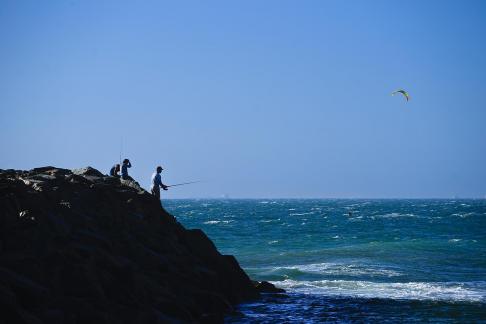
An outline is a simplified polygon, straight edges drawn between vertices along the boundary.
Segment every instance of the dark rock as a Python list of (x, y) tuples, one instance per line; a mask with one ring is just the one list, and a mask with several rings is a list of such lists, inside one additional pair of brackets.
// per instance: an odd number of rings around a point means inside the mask
[(25, 307), (33, 307), (43, 303), (48, 296), (49, 292), (48, 289), (42, 286), (23, 276), (17, 274), (7, 269), (0, 267), (0, 282), (4, 285), (9, 287), (14, 292), (17, 297), (19, 304)]
[(44, 173), (48, 174), (57, 173), (70, 173), (70, 170), (66, 169), (57, 168), (52, 166), (45, 166), (47, 167), (42, 167), (31, 169), (33, 170), (31, 170), (27, 172), (31, 174)]
[(208, 237), (200, 230), (187, 230), (162, 208), (159, 200), (147, 192), (131, 179), (122, 181), (118, 178), (105, 176), (91, 167), (71, 171), (49, 166), (28, 171), (0, 170), (0, 322), (15, 323), (152, 323), (202, 322), (213, 323), (223, 322), (225, 313), (232, 311), (232, 305), (258, 296), (258, 291), (233, 256), (221, 255)]
[(285, 293), (285, 291), (284, 289), (278, 288), (272, 284), (266, 281), (261, 281), (263, 282), (255, 282), (255, 286), (257, 290), (261, 293)]
[(100, 178), (104, 177), (104, 175), (99, 171), (89, 166), (88, 167), (76, 169), (73, 169), (72, 172), (73, 174), (85, 176), (92, 176)]

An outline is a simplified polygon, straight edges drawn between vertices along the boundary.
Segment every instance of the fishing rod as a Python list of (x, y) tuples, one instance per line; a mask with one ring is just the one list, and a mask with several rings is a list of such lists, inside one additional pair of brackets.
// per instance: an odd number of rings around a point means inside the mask
[(121, 137), (120, 144), (119, 160), (119, 161), (120, 167), (122, 162), (121, 156), (122, 158), (123, 146), (123, 137)]
[(180, 184), (169, 185), (166, 187), (172, 187), (186, 185), (196, 183), (201, 182), (203, 181), (191, 181), (193, 182), (178, 183)]

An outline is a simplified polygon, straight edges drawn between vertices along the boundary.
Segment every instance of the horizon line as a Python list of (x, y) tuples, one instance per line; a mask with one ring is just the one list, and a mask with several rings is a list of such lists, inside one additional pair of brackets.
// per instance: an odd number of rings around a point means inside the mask
[(163, 198), (160, 200), (486, 200), (486, 197), (453, 197), (449, 198), (445, 197), (379, 197), (370, 198), (362, 197), (277, 197), (279, 198), (273, 197), (274, 198), (266, 197), (184, 197), (180, 198)]

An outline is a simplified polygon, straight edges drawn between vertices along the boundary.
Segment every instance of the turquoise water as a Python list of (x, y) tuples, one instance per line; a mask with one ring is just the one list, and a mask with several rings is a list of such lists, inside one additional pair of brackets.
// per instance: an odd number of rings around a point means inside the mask
[(202, 228), (223, 254), (233, 254), (252, 279), (269, 281), (287, 290), (288, 297), (267, 296), (258, 302), (240, 305), (238, 314), (227, 318), (227, 322), (307, 322), (404, 321), (475, 322), (486, 321), (486, 200), (260, 200), (169, 200), (162, 203), (186, 228)]

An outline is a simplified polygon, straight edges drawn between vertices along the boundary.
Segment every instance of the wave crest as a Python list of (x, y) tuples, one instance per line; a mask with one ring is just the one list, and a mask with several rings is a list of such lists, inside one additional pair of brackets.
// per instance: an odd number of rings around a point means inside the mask
[(486, 302), (486, 282), (482, 281), (470, 282), (435, 282), (431, 283), (421, 282), (395, 283), (382, 283), (366, 281), (329, 280), (311, 281), (299, 281), (288, 279), (283, 281), (272, 281), (277, 287), (286, 289), (290, 292), (309, 294), (367, 298), (379, 298), (392, 299), (415, 300), (459, 301), (480, 302)]

